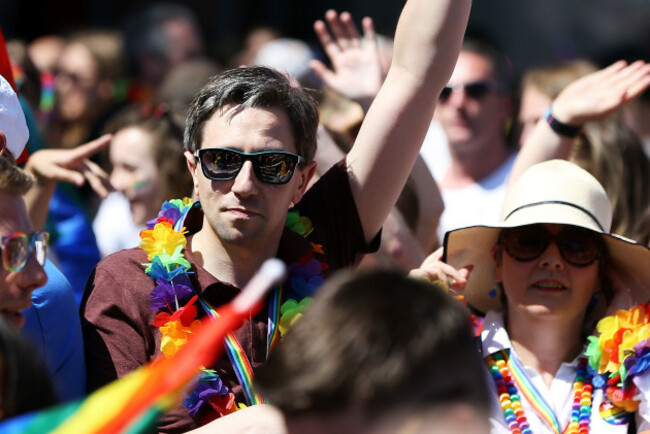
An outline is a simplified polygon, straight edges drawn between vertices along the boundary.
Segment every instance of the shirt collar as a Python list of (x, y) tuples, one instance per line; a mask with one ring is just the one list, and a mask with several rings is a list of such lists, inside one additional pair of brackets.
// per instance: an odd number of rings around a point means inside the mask
[[(516, 355), (516, 351), (512, 348), (512, 344), (504, 324), (503, 310), (492, 310), (485, 316), (481, 338), (482, 352), (483, 358), (502, 350), (506, 350)], [(563, 363), (570, 367), (577, 367), (580, 358), (585, 357), (586, 345), (581, 354), (570, 362)]]

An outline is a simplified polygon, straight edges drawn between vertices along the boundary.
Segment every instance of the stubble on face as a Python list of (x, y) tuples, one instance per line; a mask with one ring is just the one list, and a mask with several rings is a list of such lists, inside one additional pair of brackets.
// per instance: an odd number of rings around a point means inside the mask
[[(252, 162), (246, 161), (235, 179), (224, 181), (211, 181), (202, 174), (200, 165), (196, 167), (193, 174), (199, 197), (203, 205), (205, 220), (209, 225), (215, 237), (224, 245), (233, 245), (265, 250), (277, 245), (283, 229), (287, 211), (301, 181), (297, 172), (288, 184), (275, 185), (264, 183), (257, 178), (253, 171)], [(280, 150), (296, 152), (292, 131), (287, 115), (280, 109), (251, 108), (236, 112), (227, 106), (224, 110), (217, 111), (205, 125), (204, 130), (202, 148), (217, 147), (225, 147), (247, 152), (253, 152), (263, 150)]]

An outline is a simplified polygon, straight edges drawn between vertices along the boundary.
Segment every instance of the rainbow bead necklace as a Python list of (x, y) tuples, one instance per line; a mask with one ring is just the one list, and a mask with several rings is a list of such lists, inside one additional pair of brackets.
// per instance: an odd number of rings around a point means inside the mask
[(561, 431), (557, 418), (548, 405), (527, 378), (522, 368), (511, 359), (506, 351), (502, 350), (486, 357), (486, 363), (495, 383), (500, 404), (508, 427), (513, 434), (532, 434), (519, 395), (519, 389), (540, 415), (554, 430), (556, 434), (571, 434), (576, 433), (585, 434), (589, 432), (589, 428), (591, 413), (593, 387), (591, 383), (592, 378), (587, 369), (587, 359), (580, 359), (575, 381), (573, 385), (574, 395), (570, 419), (565, 429)]

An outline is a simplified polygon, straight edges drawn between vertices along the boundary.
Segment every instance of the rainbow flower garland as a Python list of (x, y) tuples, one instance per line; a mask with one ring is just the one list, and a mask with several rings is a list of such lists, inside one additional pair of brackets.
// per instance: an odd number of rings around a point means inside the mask
[(636, 391), (636, 387), (633, 382), (633, 378), (646, 372), (650, 364), (650, 303), (635, 306), (628, 310), (620, 310), (615, 313), (600, 320), (597, 325), (598, 336), (590, 336), (586, 354), (589, 358), (589, 368), (600, 375), (597, 383), (594, 377), (594, 386), (603, 388), (607, 396), (613, 404), (626, 412), (631, 413), (638, 409), (639, 402), (633, 399)]
[[(186, 217), (193, 206), (198, 205), (188, 198), (171, 200), (164, 203), (156, 219), (147, 223), (148, 229), (141, 232), (141, 248), (146, 251), (150, 263), (142, 264), (150, 278), (154, 279), (156, 284), (151, 293), (151, 309), (160, 311), (152, 322), (161, 332), (161, 351), (165, 358), (173, 355), (190, 340), (199, 322), (196, 301), (211, 315), (217, 317), (216, 310), (196, 294), (189, 277), (191, 265), (184, 257), (183, 250), (187, 243), (185, 236), (187, 232), (183, 226)], [(311, 243), (312, 250), (289, 267), (290, 288), (277, 287), (269, 301), (269, 318), (267, 355), (292, 324), (301, 317), (304, 310), (311, 301), (311, 296), (324, 281), (323, 272), (329, 266), (317, 258), (324, 254), (322, 246)], [(204, 424), (246, 406), (242, 403), (236, 403), (234, 395), (215, 371), (204, 367), (199, 375), (195, 389), (184, 398), (183, 403), (193, 418), (203, 413), (200, 422)], [(241, 384), (248, 405), (264, 402), (254, 391), (252, 385), (252, 367), (239, 343), (231, 332), (225, 340), (226, 351), (231, 361), (235, 373)], [(286, 227), (306, 238), (313, 230), (312, 221), (293, 210), (287, 216)]]

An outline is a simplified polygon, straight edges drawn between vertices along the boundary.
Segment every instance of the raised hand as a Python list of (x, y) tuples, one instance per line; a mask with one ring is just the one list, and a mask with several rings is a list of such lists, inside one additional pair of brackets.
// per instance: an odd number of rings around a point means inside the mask
[(365, 17), (362, 21), (364, 36), (362, 40), (349, 12), (343, 12), (339, 15), (335, 10), (328, 10), (325, 15), (326, 24), (321, 20), (315, 21), (314, 30), (331, 62), (333, 70), (328, 69), (323, 63), (317, 60), (311, 61), (310, 66), (327, 86), (346, 97), (361, 104), (365, 112), (377, 94), (385, 77), (382, 69), (373, 22), (371, 18)]
[(72, 149), (44, 149), (36, 152), (30, 157), (25, 169), (33, 174), (40, 185), (54, 184), (59, 181), (67, 182), (79, 186), (87, 182), (100, 197), (104, 198), (114, 189), (110, 183), (108, 174), (96, 164), (88, 159), (110, 143), (112, 135), (105, 135), (97, 139)]
[(457, 292), (462, 292), (467, 283), (467, 280), (473, 267), (469, 266), (457, 269), (448, 264), (442, 262), (443, 250), (442, 246), (428, 256), (418, 268), (410, 271), (408, 276), (418, 278), (426, 278), (435, 281), (440, 281), (442, 285)]
[(623, 61), (619, 61), (609, 66), (570, 83), (558, 96), (552, 104), (552, 112), (555, 117), (562, 122), (572, 125), (580, 126), (587, 122), (600, 120), (605, 118), (610, 114), (640, 95), (650, 84), (650, 65), (642, 61), (637, 61), (628, 65)]

